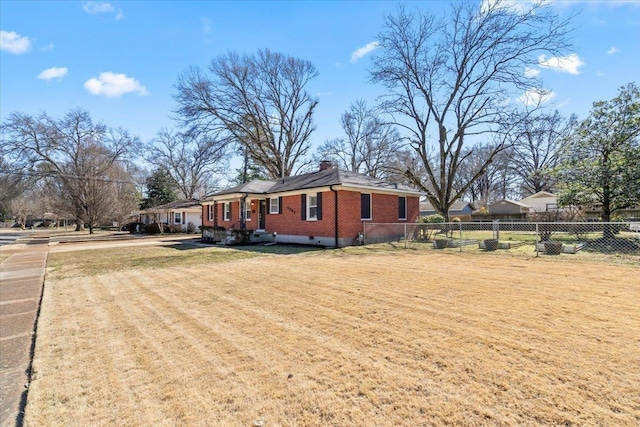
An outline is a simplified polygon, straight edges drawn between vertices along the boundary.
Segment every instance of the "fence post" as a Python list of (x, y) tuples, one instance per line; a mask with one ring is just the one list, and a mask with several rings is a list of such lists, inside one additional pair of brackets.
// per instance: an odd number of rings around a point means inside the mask
[(535, 242), (536, 252), (536, 257), (539, 257), (539, 253), (538, 246), (539, 242), (538, 241), (540, 235), (539, 234), (539, 223), (536, 223), (536, 238)]
[(499, 220), (493, 220), (493, 238), (499, 240)]
[(463, 243), (462, 238), (462, 221), (461, 221), (457, 224), (459, 224), (459, 238), (460, 248), (460, 252), (462, 252)]

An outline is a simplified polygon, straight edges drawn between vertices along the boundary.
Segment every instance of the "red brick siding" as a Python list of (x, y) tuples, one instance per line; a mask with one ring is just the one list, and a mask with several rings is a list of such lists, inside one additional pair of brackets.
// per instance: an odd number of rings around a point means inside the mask
[(209, 206), (207, 205), (202, 205), (202, 224), (205, 226), (213, 226), (213, 218), (210, 222), (209, 220)]
[[(314, 221), (301, 221), (301, 195), (283, 197), (281, 214), (267, 214), (266, 223), (267, 231), (290, 235), (306, 235), (330, 237), (335, 237), (334, 219), (335, 215), (335, 196), (333, 192), (325, 191), (322, 197), (322, 220)], [(407, 222), (414, 222), (419, 214), (419, 197), (407, 197), (407, 220), (398, 220), (398, 195), (374, 194), (372, 196), (372, 222), (390, 223)], [(361, 208), (361, 193), (352, 191), (340, 190), (338, 194), (339, 220), (339, 237), (355, 237), (362, 231)]]
[[(335, 237), (334, 223), (335, 213), (335, 194), (331, 191), (324, 191), (322, 195), (322, 219), (314, 221), (301, 220), (301, 195), (286, 196), (282, 197), (281, 214), (270, 214), (268, 204), (265, 222), (267, 232), (288, 235), (323, 237)], [(419, 198), (407, 196), (407, 220), (398, 220), (398, 195), (372, 193), (372, 218), (369, 222), (384, 223), (415, 222), (419, 214)], [(362, 231), (361, 208), (361, 192), (339, 190), (338, 195), (339, 217), (339, 237), (355, 237)], [(223, 221), (223, 211), (225, 205), (221, 202), (217, 204), (217, 211), (218, 225), (226, 228), (239, 227), (239, 202), (231, 202), (231, 214), (230, 221)], [(258, 200), (253, 200), (251, 220), (247, 222), (247, 229), (254, 229), (258, 227)], [(209, 219), (207, 205), (202, 206), (203, 224), (213, 226), (214, 221)]]
[(281, 214), (271, 214), (267, 213), (266, 220), (266, 230), (271, 233), (275, 232), (286, 235), (334, 237), (334, 196), (330, 190), (329, 192), (322, 192), (322, 219), (313, 221), (301, 220), (301, 195), (286, 196), (282, 197)]

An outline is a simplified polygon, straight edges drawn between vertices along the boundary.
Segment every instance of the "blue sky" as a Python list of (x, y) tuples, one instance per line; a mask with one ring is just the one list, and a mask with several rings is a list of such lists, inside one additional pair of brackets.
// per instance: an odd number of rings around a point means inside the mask
[[(281, 2), (129, 1), (0, 1), (0, 117), (3, 121), (13, 111), (35, 114), (44, 111), (57, 118), (75, 107), (86, 108), (94, 119), (112, 127), (123, 127), (147, 143), (161, 127), (174, 128), (170, 115), (175, 106), (172, 96), (178, 75), (190, 66), (206, 67), (212, 58), (229, 50), (241, 53), (252, 53), (264, 48), (309, 60), (318, 68), (319, 76), (308, 89), (320, 99), (316, 117), (317, 130), (312, 136), (313, 146), (341, 135), (339, 116), (357, 99), (366, 99), (372, 104), (382, 89), (368, 82), (372, 42), (381, 29), (384, 14), (395, 10), (398, 2), (378, 1), (285, 1)], [(613, 1), (552, 1), (552, 6), (562, 15), (581, 10), (575, 21), (574, 49), (559, 68), (554, 58), (541, 58), (539, 66), (522, 72), (539, 73), (553, 97), (546, 104), (567, 116), (573, 113), (584, 119), (593, 102), (613, 98), (619, 87), (640, 78), (640, 1)], [(413, 2), (406, 4), (442, 12), (448, 8), (448, 1)]]

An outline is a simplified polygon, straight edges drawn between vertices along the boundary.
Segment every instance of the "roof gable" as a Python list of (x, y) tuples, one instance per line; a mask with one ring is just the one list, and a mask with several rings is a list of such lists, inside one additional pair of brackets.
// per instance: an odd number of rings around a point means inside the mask
[(556, 198), (558, 197), (554, 194), (550, 192), (544, 191), (540, 191), (538, 192), (533, 194), (527, 197), (520, 200), (521, 203), (525, 203), (530, 200), (541, 198)]
[(528, 205), (524, 204), (524, 203), (508, 199), (502, 199), (497, 201), (489, 206), (493, 206), (503, 204), (510, 204), (518, 206), (524, 208), (532, 208)]

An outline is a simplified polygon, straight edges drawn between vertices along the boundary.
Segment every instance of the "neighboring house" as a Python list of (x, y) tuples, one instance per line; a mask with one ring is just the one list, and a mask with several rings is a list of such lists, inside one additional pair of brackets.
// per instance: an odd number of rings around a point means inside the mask
[(495, 202), (488, 207), (489, 214), (525, 214), (531, 212), (531, 207), (520, 202), (507, 199), (503, 199)]
[[(450, 218), (457, 215), (471, 215), (475, 209), (473, 205), (469, 202), (461, 200), (456, 200), (451, 206), (449, 210), (449, 216)], [(432, 215), (438, 213), (430, 202), (426, 201), (420, 203), (420, 216), (425, 216)]]
[(202, 207), (199, 201), (194, 199), (185, 199), (143, 210), (139, 212), (139, 222), (146, 224), (155, 223), (164, 223), (170, 225), (180, 225), (183, 231), (188, 231), (189, 224), (192, 223), (195, 231), (202, 225)]
[(558, 209), (557, 197), (555, 194), (545, 191), (540, 191), (523, 199), (518, 202), (525, 205), (530, 207), (532, 212), (543, 212), (550, 211)]
[(363, 231), (363, 221), (374, 223), (414, 223), (418, 216), (420, 192), (410, 187), (335, 168), (323, 161), (319, 171), (301, 175), (271, 180), (255, 180), (208, 196), (202, 202), (203, 224), (228, 229), (245, 229), (255, 231), (256, 238), (259, 233), (269, 233), (277, 243), (311, 244), (329, 247), (342, 247), (355, 244)]

